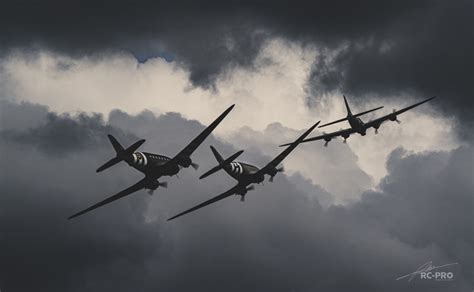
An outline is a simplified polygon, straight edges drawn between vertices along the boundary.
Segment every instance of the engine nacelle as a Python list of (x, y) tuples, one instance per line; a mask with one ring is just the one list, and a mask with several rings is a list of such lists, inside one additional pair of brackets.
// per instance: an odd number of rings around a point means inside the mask
[(170, 167), (168, 172), (167, 172), (169, 176), (171, 176), (176, 175), (179, 171), (180, 170), (179, 167), (180, 166), (174, 165)]
[(239, 188), (236, 192), (237, 194), (243, 196), (248, 192), (247, 188)]
[(255, 178), (255, 183), (259, 184), (259, 183), (263, 182), (265, 177), (263, 176), (265, 175), (261, 175)]
[(178, 164), (183, 167), (187, 168), (188, 167), (192, 164), (192, 161), (190, 157), (183, 157), (178, 160)]
[(375, 134), (378, 134), (378, 129), (379, 129), (381, 124), (380, 123), (378, 124), (374, 124), (373, 127), (375, 130)]
[(151, 190), (156, 190), (159, 186), (160, 188), (160, 184), (159, 181), (155, 180), (151, 182), (147, 185), (147, 188)]
[(329, 142), (333, 139), (331, 138), (324, 138), (324, 139), (325, 142)]
[(275, 176), (277, 174), (277, 170), (274, 168), (270, 169), (267, 171), (267, 174), (271, 176)]
[(392, 121), (397, 121), (397, 116), (395, 115), (391, 115), (393, 116), (390, 116), (389, 120)]

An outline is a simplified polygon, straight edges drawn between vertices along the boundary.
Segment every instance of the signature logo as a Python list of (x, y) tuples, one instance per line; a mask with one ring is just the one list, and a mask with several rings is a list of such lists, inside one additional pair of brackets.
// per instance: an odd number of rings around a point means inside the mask
[(397, 280), (408, 278), (408, 282), (412, 281), (412, 280), (419, 275), (420, 279), (425, 280), (450, 281), (454, 279), (454, 272), (434, 271), (444, 267), (456, 265), (459, 263), (451, 263), (438, 266), (433, 265), (433, 261), (429, 261), (417, 268), (414, 272), (401, 276), (396, 279)]

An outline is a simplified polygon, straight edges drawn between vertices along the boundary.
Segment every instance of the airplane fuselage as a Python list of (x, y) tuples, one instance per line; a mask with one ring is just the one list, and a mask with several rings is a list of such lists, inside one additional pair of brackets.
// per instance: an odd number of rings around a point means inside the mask
[(259, 168), (253, 165), (242, 162), (234, 161), (224, 166), (224, 169), (228, 174), (241, 183), (245, 184), (258, 183), (262, 182), (264, 179), (264, 175), (258, 176), (254, 175), (259, 171)]
[(153, 153), (135, 151), (131, 156), (126, 158), (125, 160), (130, 166), (147, 175), (152, 175), (157, 177), (164, 176), (171, 176), (177, 174), (179, 171), (179, 167), (177, 164), (166, 166), (166, 164), (171, 158), (167, 156)]
[(348, 115), (348, 121), (352, 129), (353, 129), (358, 133), (363, 136), (365, 136), (367, 128), (366, 128), (365, 124), (360, 118), (356, 117), (350, 115), (349, 117)]

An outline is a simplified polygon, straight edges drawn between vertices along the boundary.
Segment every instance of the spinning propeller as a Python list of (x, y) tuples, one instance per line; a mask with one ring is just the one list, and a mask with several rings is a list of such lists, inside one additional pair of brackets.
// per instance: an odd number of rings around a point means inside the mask
[(157, 186), (157, 188), (153, 189), (149, 189), (148, 192), (149, 195), (152, 196), (154, 192), (158, 187), (167, 188), (167, 182), (159, 182)]
[[(245, 192), (245, 193), (251, 190), (253, 190), (256, 188), (252, 185), (248, 187), (246, 187)], [(242, 196), (241, 194), (241, 198), (240, 201), (243, 202), (245, 201), (245, 194), (243, 194)]]
[(277, 168), (275, 169), (276, 171), (274, 175), (270, 176), (269, 181), (269, 182), (273, 182), (274, 177), (277, 173), (282, 172), (284, 172), (284, 167), (279, 167), (281, 168)]
[[(394, 121), (398, 123), (399, 125), (401, 123), (400, 119), (399, 121), (396, 115)], [(393, 109), (393, 113), (397, 112), (396, 111), (396, 109)]]

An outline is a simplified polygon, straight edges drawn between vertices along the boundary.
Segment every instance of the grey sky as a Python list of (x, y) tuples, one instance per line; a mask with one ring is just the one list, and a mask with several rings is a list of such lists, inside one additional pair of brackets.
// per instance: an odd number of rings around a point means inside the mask
[[(5, 1), (0, 12), (0, 247), (0, 291), (431, 291), (472, 291), (474, 284), (474, 171), (472, 78), (473, 74), (472, 1), (317, 1), (122, 1)], [(242, 161), (262, 166), (281, 150), (277, 145), (289, 141), (318, 120), (326, 122), (345, 116), (341, 96), (345, 94), (355, 112), (386, 105), (380, 112), (364, 116), (365, 120), (437, 94), (437, 99), (399, 117), (403, 124), (385, 123), (377, 136), (370, 129), (365, 137), (354, 135), (346, 144), (333, 140), (326, 149), (321, 142), (301, 145), (283, 162), (286, 171), (248, 194), (244, 203), (234, 196), (172, 222), (165, 219), (232, 187), (235, 181), (222, 172), (199, 181), (199, 175), (216, 164), (208, 148), (212, 144), (226, 156), (243, 149)], [(200, 170), (184, 169), (178, 177), (164, 178), (169, 188), (157, 190), (152, 198), (143, 190), (74, 220), (65, 220), (68, 216), (137, 182), (142, 176), (124, 163), (97, 175), (94, 170), (114, 154), (105, 135), (113, 134), (126, 146), (144, 137), (147, 141), (140, 150), (173, 156), (223, 110), (235, 103), (236, 107), (194, 154), (192, 160), (200, 164)], [(395, 280), (430, 260), (436, 265), (459, 263), (447, 269), (455, 274), (453, 282)], [(345, 123), (326, 129), (336, 131)]]
[[(131, 290), (152, 291), (160, 290), (173, 291), (312, 291), (316, 290), (333, 291), (350, 288), (355, 291), (379, 290), (390, 291), (469, 291), (472, 284), (474, 241), (472, 235), (473, 147), (462, 147), (449, 152), (428, 152), (424, 154), (409, 154), (400, 149), (393, 152), (387, 164), (389, 173), (383, 180), (377, 192), (367, 191), (358, 202), (345, 206), (320, 207), (318, 197), (329, 195), (315, 183), (304, 190), (296, 186), (294, 179), (279, 174), (275, 182), (256, 187), (243, 205), (238, 198), (231, 198), (172, 222), (164, 221), (172, 214), (227, 189), (234, 182), (223, 174), (218, 174), (200, 182), (195, 171), (187, 168), (178, 178), (168, 178), (169, 189), (159, 190), (152, 198), (142, 191), (73, 221), (64, 220), (72, 213), (134, 182), (140, 177), (124, 164), (98, 176), (93, 170), (112, 153), (103, 133), (111, 131), (125, 144), (133, 142), (135, 135), (145, 135), (149, 139), (142, 149), (172, 155), (190, 136), (203, 128), (199, 123), (187, 121), (174, 113), (155, 118), (151, 113), (136, 117), (121, 113), (110, 120), (115, 126), (106, 125), (97, 117), (84, 115), (74, 118), (48, 114), (40, 125), (27, 129), (2, 129), (0, 146), (3, 162), (11, 167), (1, 175), (2, 255), (0, 283), (6, 291), (23, 291), (33, 289), (41, 291), (127, 291)], [(437, 263), (458, 262), (455, 282), (396, 282), (395, 277), (411, 272), (429, 259)], [(236, 150), (229, 144), (210, 138), (196, 153), (195, 159), (205, 169), (214, 164), (207, 146), (211, 143), (228, 155)], [(250, 151), (241, 158), (250, 162), (266, 160), (259, 151)], [(10, 104), (10, 109), (18, 112), (15, 119), (21, 119), (23, 109), (36, 106)], [(80, 144), (63, 144), (65, 138), (83, 140)], [(60, 156), (54, 150), (54, 141), (61, 143)]]

